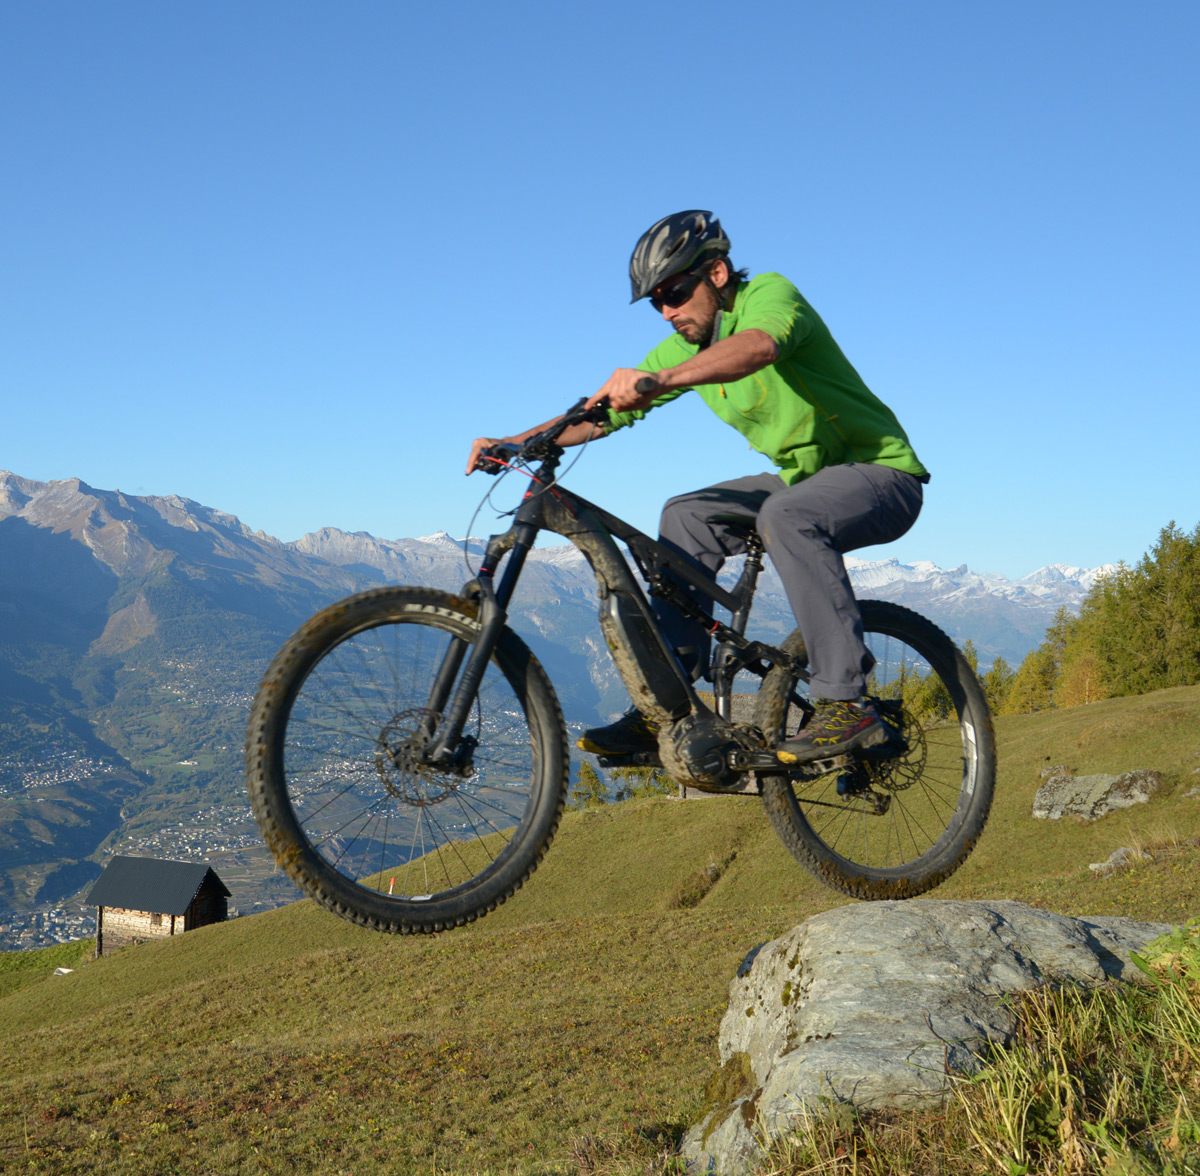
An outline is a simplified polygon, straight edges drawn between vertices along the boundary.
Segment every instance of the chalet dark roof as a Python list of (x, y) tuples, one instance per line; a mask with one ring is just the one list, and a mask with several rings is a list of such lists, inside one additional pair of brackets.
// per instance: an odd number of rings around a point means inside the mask
[(87, 897), (86, 905), (114, 907), (180, 916), (185, 914), (190, 904), (209, 879), (228, 898), (231, 893), (207, 864), (115, 855), (108, 863)]

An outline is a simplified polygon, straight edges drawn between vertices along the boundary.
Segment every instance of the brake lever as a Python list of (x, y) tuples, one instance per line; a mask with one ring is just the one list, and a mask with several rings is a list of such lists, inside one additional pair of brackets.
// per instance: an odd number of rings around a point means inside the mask
[(607, 398), (588, 408), (584, 408), (587, 398), (582, 397), (561, 416), (556, 424), (539, 435), (528, 439), (524, 446), (524, 456), (536, 458), (544, 456), (546, 445), (557, 445), (559, 436), (567, 429), (579, 423), (608, 424), (609, 420)]
[(589, 408), (583, 411), (579, 418), (580, 422), (606, 425), (610, 423), (608, 398), (606, 397)]
[(475, 468), (492, 476), (500, 474), (521, 452), (522, 446), (507, 443), (498, 443), (481, 451), (477, 459)]
[[(561, 423), (564, 428), (579, 423), (589, 423), (607, 425), (611, 423), (610, 413), (611, 407), (609, 397), (605, 397), (589, 408), (583, 408), (586, 399), (581, 399), (564, 414)], [(641, 395), (656, 393), (660, 387), (658, 381), (651, 376), (647, 375), (638, 380), (635, 386), (636, 391)]]

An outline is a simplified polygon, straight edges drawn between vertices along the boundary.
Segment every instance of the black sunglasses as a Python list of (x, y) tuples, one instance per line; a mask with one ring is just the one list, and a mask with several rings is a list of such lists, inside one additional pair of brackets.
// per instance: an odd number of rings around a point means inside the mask
[(661, 313), (663, 307), (678, 308), (691, 298), (696, 287), (704, 278), (704, 273), (693, 273), (684, 275), (673, 284), (656, 295), (652, 295), (649, 300), (655, 311)]

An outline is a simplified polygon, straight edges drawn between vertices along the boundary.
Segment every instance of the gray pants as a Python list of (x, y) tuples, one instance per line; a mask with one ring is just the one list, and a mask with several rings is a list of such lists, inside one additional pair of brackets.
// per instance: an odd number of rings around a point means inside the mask
[[(724, 526), (705, 521), (715, 514), (741, 514), (753, 517), (784, 588), (808, 650), (813, 696), (851, 701), (862, 696), (874, 660), (864, 644), (861, 619), (842, 556), (851, 550), (895, 540), (908, 531), (919, 514), (923, 498), (923, 483), (912, 475), (878, 464), (854, 463), (828, 467), (790, 488), (778, 475), (766, 474), (740, 478), (670, 499), (662, 510), (660, 540), (714, 577), (727, 557), (744, 552), (744, 544)], [(687, 619), (656, 598), (653, 603), (663, 632), (688, 670), (698, 677), (707, 668), (710, 640), (701, 624)]]

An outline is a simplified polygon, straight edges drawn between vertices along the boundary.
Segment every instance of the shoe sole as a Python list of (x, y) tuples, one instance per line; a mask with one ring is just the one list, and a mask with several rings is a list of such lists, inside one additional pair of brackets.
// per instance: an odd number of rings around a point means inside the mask
[(884, 724), (880, 723), (875, 727), (865, 730), (839, 743), (818, 747), (814, 746), (806, 751), (797, 753), (777, 748), (775, 753), (778, 760), (789, 765), (813, 762), (839, 756), (855, 750), (864, 750), (883, 746), (891, 742), (891, 738)]

